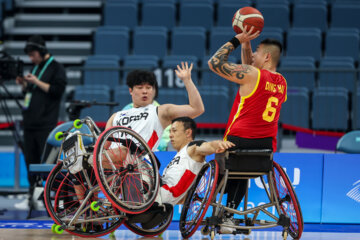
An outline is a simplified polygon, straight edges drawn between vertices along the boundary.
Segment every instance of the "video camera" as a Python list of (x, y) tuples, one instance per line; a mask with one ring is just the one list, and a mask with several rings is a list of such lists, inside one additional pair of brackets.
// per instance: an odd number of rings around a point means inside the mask
[(5, 81), (14, 80), (19, 76), (23, 76), (23, 68), (24, 64), (23, 61), (19, 60), (20, 59), (15, 59), (7, 53), (3, 51), (0, 51), (0, 81)]

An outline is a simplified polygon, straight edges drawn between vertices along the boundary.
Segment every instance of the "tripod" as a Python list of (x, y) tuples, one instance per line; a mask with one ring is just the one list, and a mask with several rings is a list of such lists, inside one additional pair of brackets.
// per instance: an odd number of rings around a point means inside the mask
[(14, 121), (6, 101), (7, 99), (11, 99), (15, 100), (16, 103), (19, 108), (22, 109), (22, 106), (16, 97), (11, 94), (5, 85), (3, 81), (0, 81), (0, 85), (4, 92), (0, 92), (0, 107), (4, 113), (6, 120), (7, 123), (9, 124), (13, 123), (14, 125), (10, 127), (11, 133), (12, 131), (12, 136), (16, 144), (15, 145), (15, 167), (14, 165), (15, 173), (14, 180), (15, 180), (13, 189), (5, 189), (0, 192), (4, 193), (24, 193), (20, 189), (20, 150), (22, 151), (24, 150), (24, 146), (23, 141), (21, 137), (20, 130), (20, 125), (18, 121)]

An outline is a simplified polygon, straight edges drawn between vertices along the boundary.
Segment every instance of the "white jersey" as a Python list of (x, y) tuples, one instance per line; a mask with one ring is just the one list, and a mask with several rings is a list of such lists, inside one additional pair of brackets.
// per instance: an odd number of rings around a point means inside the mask
[(187, 152), (188, 144), (178, 152), (168, 165), (164, 171), (162, 177), (162, 181), (163, 185), (160, 189), (161, 201), (164, 203), (169, 203), (175, 206), (186, 194), (205, 162), (197, 162), (190, 157)]
[(148, 106), (137, 108), (133, 108), (126, 110), (117, 112), (113, 120), (112, 126), (123, 126), (131, 129), (140, 135), (147, 143), (152, 150), (156, 150), (158, 146), (164, 129), (163, 128), (158, 117), (157, 111), (157, 107), (152, 104), (146, 105)]

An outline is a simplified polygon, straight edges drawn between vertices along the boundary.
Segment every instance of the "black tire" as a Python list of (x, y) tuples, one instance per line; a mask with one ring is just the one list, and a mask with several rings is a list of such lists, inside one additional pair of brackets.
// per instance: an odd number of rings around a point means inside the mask
[(166, 205), (166, 213), (162, 214), (162, 218), (160, 221), (156, 221), (156, 219), (155, 219), (157, 216), (153, 219), (152, 220), (157, 222), (155, 226), (150, 229), (145, 229), (141, 223), (132, 223), (128, 221), (125, 221), (124, 224), (128, 229), (138, 235), (140, 235), (146, 237), (152, 237), (157, 236), (164, 232), (168, 227), (172, 221), (173, 215), (173, 209), (172, 205)]
[[(117, 209), (108, 205), (101, 206), (98, 211), (94, 211), (90, 208), (83, 212), (78, 219), (91, 221), (87, 223), (75, 223), (71, 226), (76, 229), (72, 230), (67, 229), (70, 219), (79, 209), (81, 203), (79, 199), (80, 195), (75, 192), (75, 187), (81, 186), (85, 192), (89, 190), (89, 187), (82, 172), (75, 174), (70, 174), (63, 166), (62, 162), (59, 162), (50, 173), (47, 179), (45, 187), (45, 203), (47, 211), (56, 224), (63, 226), (66, 226), (65, 230), (74, 235), (85, 237), (99, 237), (105, 235), (114, 231), (122, 224), (123, 220), (118, 214)], [(93, 201), (102, 202), (106, 202), (106, 199), (100, 197), (102, 193), (98, 192), (96, 198), (94, 193), (87, 202), (85, 207), (90, 206)], [(92, 168), (86, 171), (93, 186), (97, 185), (95, 174)], [(100, 219), (100, 217), (108, 217), (108, 219)]]
[(102, 190), (111, 203), (123, 212), (130, 214), (138, 214), (147, 210), (154, 202), (158, 192), (160, 183), (157, 161), (153, 153), (147, 144), (141, 136), (130, 129), (123, 127), (117, 126), (106, 130), (99, 137), (95, 145), (94, 154), (94, 165), (96, 177)]
[(188, 192), (181, 214), (179, 223), (179, 227), (183, 238), (186, 239), (190, 238), (195, 232), (202, 222), (202, 221), (213, 198), (214, 193), (216, 189), (216, 185), (218, 177), (218, 166), (217, 161), (213, 160), (204, 165), (200, 171), (196, 179), (194, 184)]

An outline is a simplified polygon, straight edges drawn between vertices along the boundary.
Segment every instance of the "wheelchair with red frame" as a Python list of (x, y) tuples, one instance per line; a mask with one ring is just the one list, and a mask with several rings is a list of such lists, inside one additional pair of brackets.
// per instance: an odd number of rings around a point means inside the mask
[(160, 182), (157, 159), (147, 144), (140, 135), (130, 129), (118, 126), (107, 129), (102, 133), (90, 117), (80, 120), (75, 120), (73, 126), (66, 131), (59, 132), (54, 136), (57, 140), (62, 142), (56, 165), (50, 173), (45, 184), (44, 198), (47, 211), (55, 223), (51, 228), (54, 233), (61, 234), (64, 230), (74, 235), (85, 237), (97, 237), (112, 233), (123, 223), (134, 233), (144, 236), (157, 236), (167, 229), (172, 219), (172, 205), (163, 204), (159, 205), (155, 200), (158, 193)]
[[(219, 167), (218, 160), (213, 160), (204, 165), (197, 177), (194, 184), (188, 192), (181, 214), (179, 225), (182, 236), (186, 239), (191, 237), (201, 224), (202, 226), (201, 232), (204, 236), (210, 234), (211, 239), (214, 239), (216, 233), (220, 233), (220, 227), (230, 227), (234, 229), (233, 234), (250, 234), (252, 230), (268, 228), (279, 226), (283, 228), (282, 237), (285, 240), (289, 234), (293, 239), (300, 239), (303, 229), (303, 220), (299, 202), (293, 187), (286, 173), (282, 167), (273, 160), (273, 155), (272, 150), (261, 149), (263, 150), (238, 150), (225, 152), (224, 156), (220, 162), (225, 165), (225, 169), (220, 172), (223, 174), (221, 178)], [(226, 186), (229, 179), (253, 179), (259, 177), (269, 200), (261, 205), (248, 208), (248, 188), (243, 202), (243, 209), (241, 211), (222, 205), (222, 200), (226, 191)], [(232, 219), (234, 225), (230, 225), (225, 222), (228, 213), (240, 216)], [(264, 219), (260, 219), (260, 212), (268, 217)], [(268, 209), (275, 206), (275, 214)]]

